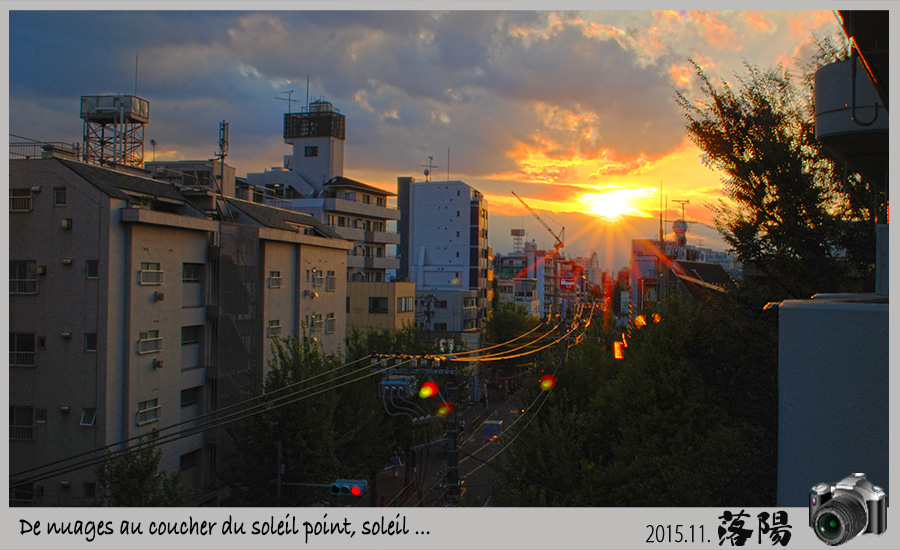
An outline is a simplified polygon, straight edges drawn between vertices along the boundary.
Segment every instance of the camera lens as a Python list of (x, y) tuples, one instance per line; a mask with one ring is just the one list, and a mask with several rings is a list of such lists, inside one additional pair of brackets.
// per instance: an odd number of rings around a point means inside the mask
[(829, 512), (821, 515), (818, 520), (817, 525), (818, 531), (823, 538), (830, 539), (836, 539), (841, 533), (841, 523), (839, 518), (834, 514)]
[(868, 521), (868, 515), (865, 506), (856, 499), (847, 494), (839, 495), (822, 505), (816, 514), (814, 519), (815, 531), (819, 539), (829, 545), (839, 545), (852, 539), (864, 529)]

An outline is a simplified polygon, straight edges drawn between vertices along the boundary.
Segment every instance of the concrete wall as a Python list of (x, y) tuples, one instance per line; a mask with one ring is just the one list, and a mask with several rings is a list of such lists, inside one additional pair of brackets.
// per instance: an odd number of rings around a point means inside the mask
[(882, 487), (890, 494), (888, 471), (889, 372), (888, 367), (888, 303), (858, 303), (818, 300), (792, 300), (783, 302), (779, 310), (779, 408), (777, 505), (781, 507), (808, 506), (808, 492), (813, 485), (822, 482), (834, 482), (854, 472), (864, 472), (873, 483)]
[[(347, 315), (347, 322), (349, 326), (364, 329), (368, 328), (387, 329), (399, 329), (415, 324), (415, 284), (411, 282), (349, 282), (348, 286), (349, 308)], [(369, 300), (373, 297), (387, 297), (388, 309), (386, 313), (369, 313)], [(401, 313), (397, 312), (397, 298), (413, 298), (413, 310)]]

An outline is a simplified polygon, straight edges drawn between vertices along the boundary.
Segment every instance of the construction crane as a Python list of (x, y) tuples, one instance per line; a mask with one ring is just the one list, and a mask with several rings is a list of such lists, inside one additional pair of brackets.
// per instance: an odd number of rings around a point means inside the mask
[(518, 195), (513, 190), (512, 193), (525, 207), (556, 240), (556, 244), (554, 246), (554, 251), (558, 253), (560, 249), (564, 247), (564, 236), (565, 230), (564, 226), (558, 236), (547, 223)]

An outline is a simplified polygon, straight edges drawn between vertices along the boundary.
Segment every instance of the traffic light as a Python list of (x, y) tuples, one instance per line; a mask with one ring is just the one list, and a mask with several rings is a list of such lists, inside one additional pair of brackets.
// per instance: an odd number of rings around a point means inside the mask
[(339, 479), (331, 484), (331, 490), (332, 494), (339, 495), (337, 494), (345, 495), (362, 496), (367, 490), (368, 483), (366, 480), (346, 479)]
[(419, 396), (424, 399), (432, 396), (438, 394), (438, 387), (436, 383), (432, 381), (428, 381), (423, 383), (419, 391)]

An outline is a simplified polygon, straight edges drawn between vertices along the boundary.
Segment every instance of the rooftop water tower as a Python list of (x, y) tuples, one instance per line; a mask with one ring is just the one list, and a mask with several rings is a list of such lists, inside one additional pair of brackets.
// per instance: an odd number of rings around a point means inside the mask
[(81, 97), (81, 117), (84, 121), (83, 146), (83, 161), (103, 165), (119, 165), (139, 167), (143, 164), (144, 127), (149, 121), (149, 101), (130, 95), (97, 95)]

